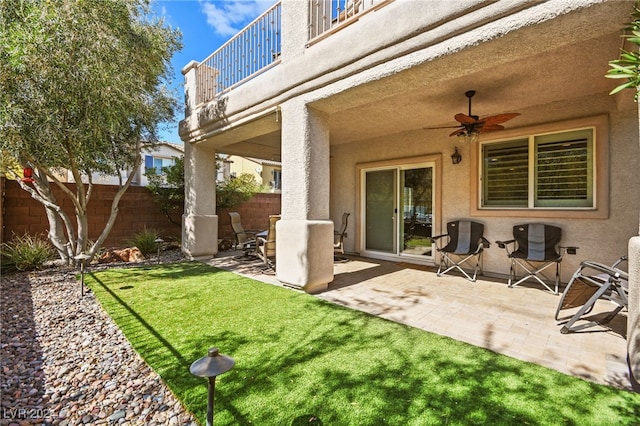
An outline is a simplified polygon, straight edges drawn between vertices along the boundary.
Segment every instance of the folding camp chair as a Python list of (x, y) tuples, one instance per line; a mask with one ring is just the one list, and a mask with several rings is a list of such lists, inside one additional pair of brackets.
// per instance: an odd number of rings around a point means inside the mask
[[(508, 286), (514, 287), (531, 278), (535, 279), (551, 292), (558, 294), (561, 271), (561, 263), (565, 253), (574, 254), (578, 248), (571, 246), (564, 247), (559, 245), (562, 234), (561, 228), (555, 226), (539, 223), (532, 223), (513, 226), (513, 239), (505, 241), (496, 241), (499, 247), (505, 249), (511, 262)], [(550, 279), (545, 273), (546, 269), (555, 265), (555, 279)], [(518, 268), (524, 269), (525, 274), (522, 278), (518, 279)], [(555, 282), (555, 291), (544, 281)], [(513, 245), (510, 251), (509, 244)]]
[[(482, 269), (480, 265), (483, 248), (491, 246), (489, 242), (483, 235), (484, 229), (484, 224), (466, 220), (458, 220), (447, 223), (447, 234), (430, 237), (431, 242), (436, 244), (436, 250), (440, 253), (441, 257), (437, 275), (442, 276), (455, 269), (462, 273), (469, 281), (475, 282), (478, 271)], [(463, 263), (475, 260), (475, 265), (473, 265), (473, 277), (462, 268)], [(447, 244), (441, 247), (437, 246), (438, 240), (443, 239), (442, 242), (447, 236)]]
[[(572, 277), (564, 291), (559, 302), (555, 317), (556, 321), (564, 324), (560, 332), (564, 334), (581, 330), (596, 325), (603, 325), (611, 321), (623, 308), (628, 307), (628, 273), (620, 269), (619, 265), (627, 260), (627, 256), (623, 256), (610, 267), (596, 262), (588, 261), (583, 261)], [(614, 310), (610, 312), (602, 319), (598, 320), (593, 317), (586, 323), (575, 325), (574, 324), (592, 311), (597, 300), (605, 300), (613, 302), (616, 306)], [(560, 311), (565, 311), (565, 317), (560, 317)], [(576, 312), (575, 308), (579, 308)]]

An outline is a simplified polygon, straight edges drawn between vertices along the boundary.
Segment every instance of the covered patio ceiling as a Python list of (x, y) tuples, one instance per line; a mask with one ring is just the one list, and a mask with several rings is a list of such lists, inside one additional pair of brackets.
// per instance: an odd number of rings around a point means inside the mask
[[(630, 2), (615, 2), (620, 21), (611, 18), (611, 5), (597, 10), (608, 14), (606, 20), (590, 9), (516, 31), (501, 38), (429, 61), (365, 84), (357, 85), (313, 102), (312, 107), (329, 114), (331, 145), (344, 144), (416, 130), (424, 132), (431, 137), (447, 137), (453, 129), (425, 130), (424, 127), (456, 126), (455, 113), (468, 113), (466, 90), (476, 90), (472, 112), (480, 117), (509, 112), (520, 112), (519, 116), (505, 124), (509, 129), (604, 113), (610, 109), (617, 98), (607, 94), (619, 82), (603, 77), (609, 68), (608, 61), (618, 57), (622, 43), (620, 22), (626, 22), (632, 6)], [(273, 117), (267, 117), (263, 123), (253, 121), (245, 126), (263, 126), (260, 132), (248, 131), (246, 137), (239, 128), (221, 152), (280, 161), (280, 130)]]

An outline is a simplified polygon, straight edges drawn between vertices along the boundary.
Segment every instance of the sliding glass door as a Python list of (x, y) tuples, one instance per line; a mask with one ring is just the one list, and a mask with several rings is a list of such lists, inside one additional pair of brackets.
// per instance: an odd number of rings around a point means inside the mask
[(370, 250), (390, 253), (396, 252), (396, 201), (397, 195), (396, 190), (397, 170), (380, 170), (378, 171), (371, 171), (366, 173), (365, 194), (365, 222), (366, 226), (365, 241), (365, 247), (368, 252)]
[(430, 238), (432, 234), (432, 226), (434, 218), (435, 181), (434, 176), (435, 165), (431, 163), (396, 165), (372, 169), (362, 169), (363, 199), (361, 204), (363, 208), (363, 254), (373, 257), (390, 258), (407, 257), (426, 260), (433, 260)]

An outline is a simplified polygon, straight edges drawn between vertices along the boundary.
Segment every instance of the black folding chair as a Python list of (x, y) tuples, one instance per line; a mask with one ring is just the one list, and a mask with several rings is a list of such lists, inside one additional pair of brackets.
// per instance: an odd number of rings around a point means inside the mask
[[(565, 324), (561, 329), (561, 333), (566, 334), (597, 325), (604, 325), (611, 321), (620, 311), (628, 306), (628, 273), (619, 268), (619, 265), (627, 260), (627, 256), (623, 256), (611, 266), (607, 266), (600, 263), (589, 261), (583, 261), (567, 285), (560, 299), (556, 313), (555, 320)], [(615, 308), (600, 320), (595, 315), (590, 318), (582, 318), (591, 312), (599, 299), (614, 302)], [(586, 319), (590, 321), (577, 325), (573, 325), (580, 319)], [(565, 313), (565, 317), (560, 317), (561, 312)]]
[[(442, 276), (453, 270), (457, 270), (463, 274), (468, 280), (475, 282), (478, 271), (481, 270), (481, 257), (484, 248), (490, 246), (489, 241), (483, 236), (484, 224), (467, 220), (458, 220), (447, 223), (447, 233), (430, 238), (433, 244), (436, 244), (436, 250), (440, 253), (441, 257), (437, 275)], [(463, 269), (462, 264), (474, 261), (472, 277)], [(447, 244), (441, 247), (437, 246), (438, 240), (447, 241)]]
[[(499, 247), (505, 249), (511, 262), (508, 286), (514, 287), (532, 278), (536, 280), (552, 293), (558, 294), (561, 271), (561, 263), (565, 253), (574, 254), (578, 248), (571, 246), (564, 247), (559, 245), (562, 235), (561, 227), (539, 223), (527, 224), (513, 226), (513, 239), (505, 241), (496, 241)], [(550, 278), (545, 274), (546, 270), (555, 265), (555, 279)], [(523, 277), (518, 280), (518, 267), (526, 272)], [(555, 282), (555, 291), (550, 288), (547, 282)], [(512, 244), (511, 251), (508, 245)]]

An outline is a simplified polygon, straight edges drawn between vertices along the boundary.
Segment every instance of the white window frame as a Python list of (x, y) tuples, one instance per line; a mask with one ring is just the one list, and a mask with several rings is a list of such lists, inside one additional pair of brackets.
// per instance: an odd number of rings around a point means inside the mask
[[(480, 209), (516, 209), (537, 210), (541, 209), (564, 210), (592, 210), (597, 208), (597, 184), (596, 180), (597, 172), (595, 160), (597, 150), (596, 131), (595, 127), (591, 126), (582, 128), (528, 135), (529, 136), (505, 140), (480, 143), (480, 196)], [(579, 133), (590, 134), (587, 138), (587, 162), (586, 166), (588, 170), (587, 185), (587, 199), (582, 206), (579, 201), (570, 199), (560, 200), (554, 205), (552, 201), (540, 201), (538, 190), (541, 179), (538, 173), (538, 149), (540, 145), (553, 143), (552, 140), (562, 141), (565, 137), (568, 141), (572, 136)], [(527, 206), (503, 205), (491, 205), (485, 201), (486, 179), (484, 158), (486, 147), (494, 145), (504, 145), (511, 143), (515, 146), (527, 147), (527, 170), (528, 174), (527, 185)], [(546, 141), (540, 139), (547, 139)]]
[[(609, 187), (610, 183), (609, 161), (610, 151), (609, 116), (604, 115), (592, 116), (520, 128), (508, 129), (481, 135), (481, 142), (473, 144), (470, 150), (470, 165), (471, 169), (470, 192), (471, 196), (470, 205), (470, 216), (480, 218), (528, 218), (533, 220), (552, 219), (609, 219), (610, 203)], [(594, 146), (594, 208), (515, 208), (481, 207), (482, 175), (482, 157), (481, 144), (526, 138), (530, 135), (542, 135), (589, 127), (595, 128), (594, 140), (598, 142)]]

